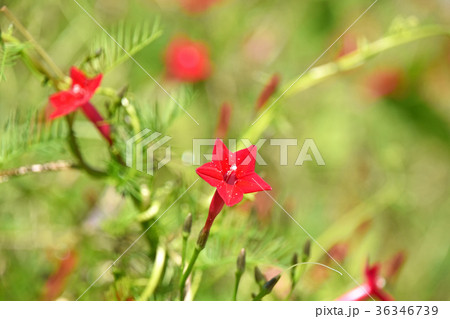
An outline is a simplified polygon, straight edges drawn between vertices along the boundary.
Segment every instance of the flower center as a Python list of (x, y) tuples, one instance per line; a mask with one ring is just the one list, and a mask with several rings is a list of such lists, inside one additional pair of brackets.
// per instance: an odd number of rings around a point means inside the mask
[(75, 84), (72, 89), (73, 92), (77, 95), (82, 95), (86, 92), (85, 91), (79, 84)]
[(236, 174), (237, 167), (234, 163), (230, 168), (225, 177), (225, 182), (231, 185), (234, 185), (237, 179)]

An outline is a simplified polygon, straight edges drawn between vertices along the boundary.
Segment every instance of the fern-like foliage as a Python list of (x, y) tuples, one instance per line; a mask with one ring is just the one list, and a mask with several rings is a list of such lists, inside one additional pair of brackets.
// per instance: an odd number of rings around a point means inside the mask
[[(7, 42), (3, 41), (3, 36), (0, 30), (0, 80), (6, 80), (5, 69), (14, 65), (15, 63), (20, 57), (22, 53), (26, 47), (26, 44), (22, 43), (15, 43)], [(12, 32), (11, 29), (8, 33)]]
[(181, 115), (185, 115), (183, 109), (187, 110), (196, 96), (196, 93), (191, 86), (183, 86), (176, 91), (170, 93), (171, 97), (165, 95), (161, 95), (154, 101), (153, 106), (147, 105), (138, 105), (137, 111), (141, 122), (141, 126), (147, 128), (160, 132), (166, 132), (176, 119)]
[(159, 24), (159, 18), (152, 25), (147, 21), (139, 25), (134, 25), (123, 22), (119, 23), (115, 28), (107, 33), (103, 32), (99, 37), (95, 39), (91, 50), (91, 54), (86, 59), (84, 63), (91, 68), (93, 73), (105, 73), (113, 69), (143, 49), (157, 39), (162, 33)]
[(62, 145), (60, 142), (67, 137), (67, 129), (63, 121), (55, 121), (51, 123), (47, 122), (41, 110), (31, 112), (20, 112), (16, 111), (11, 114), (4, 125), (0, 129), (0, 166), (6, 162), (18, 157), (23, 154), (27, 153), (31, 149), (38, 149), (44, 153), (49, 152), (49, 147), (54, 142), (59, 142), (58, 145)]

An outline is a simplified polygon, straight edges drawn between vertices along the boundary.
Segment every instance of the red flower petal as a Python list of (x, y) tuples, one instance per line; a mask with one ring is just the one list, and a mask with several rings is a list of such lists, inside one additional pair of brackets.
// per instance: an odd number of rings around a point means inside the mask
[(235, 152), (232, 156), (232, 164), (234, 163), (236, 166), (236, 175), (238, 179), (250, 173), (254, 172), (257, 150), (257, 146), (253, 145), (245, 149)]
[(53, 94), (50, 98), (50, 102), (57, 110), (49, 116), (52, 119), (66, 115), (76, 110), (80, 104), (84, 101), (81, 100), (75, 95), (70, 91), (64, 91)]
[(235, 185), (232, 185), (225, 182), (221, 182), (217, 187), (217, 190), (219, 194), (222, 198), (227, 206), (232, 206), (240, 202), (243, 198), (243, 192), (240, 188)]
[(89, 97), (92, 97), (97, 89), (99, 87), (102, 80), (103, 75), (101, 74), (100, 74), (95, 77), (91, 79), (88, 79), (86, 85), (86, 89), (90, 94), (91, 96)]
[(372, 266), (369, 265), (367, 261), (367, 263), (365, 269), (365, 274), (367, 281), (367, 282), (372, 288), (374, 290), (378, 289), (377, 283), (380, 266), (379, 264), (375, 264)]
[(212, 161), (224, 176), (227, 173), (230, 168), (229, 160), (230, 154), (229, 150), (228, 149), (225, 145), (220, 139), (216, 139), (213, 151), (212, 157)]
[(368, 299), (369, 297), (372, 293), (370, 286), (366, 283), (364, 283), (364, 284), (353, 289), (336, 299), (336, 301), (362, 301)]
[(72, 87), (77, 84), (83, 88), (86, 86), (87, 78), (82, 71), (76, 68), (77, 67), (72, 67), (70, 71), (70, 76), (72, 80)]
[(245, 194), (250, 193), (263, 191), (267, 191), (272, 189), (270, 185), (265, 182), (257, 173), (252, 173), (238, 179), (235, 185), (239, 187)]
[(209, 162), (199, 167), (196, 171), (198, 175), (212, 186), (216, 188), (219, 184), (219, 183), (223, 181), (223, 175), (213, 162)]
[(84, 73), (80, 70), (74, 67), (72, 67), (70, 72), (70, 76), (72, 80), (71, 90), (76, 84), (84, 91), (77, 94), (82, 95), (87, 102), (91, 97), (92, 97), (99, 86), (102, 80), (103, 75), (101, 73), (95, 77), (91, 79), (87, 78)]

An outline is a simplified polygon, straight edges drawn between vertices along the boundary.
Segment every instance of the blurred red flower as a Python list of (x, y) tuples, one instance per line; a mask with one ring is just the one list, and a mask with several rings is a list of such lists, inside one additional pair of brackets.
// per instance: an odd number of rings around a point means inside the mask
[(211, 64), (208, 49), (206, 45), (200, 42), (193, 41), (184, 37), (179, 37), (172, 40), (165, 52), (165, 62), (167, 70), (169, 76), (180, 81), (191, 82), (201, 81), (207, 78), (211, 72)]
[(256, 109), (257, 111), (263, 107), (274, 93), (275, 93), (279, 85), (280, 81), (280, 77), (278, 74), (274, 74), (264, 88), (259, 97), (256, 105)]
[(204, 228), (209, 230), (215, 218), (220, 212), (224, 204), (228, 206), (232, 206), (240, 202), (243, 198), (243, 194), (269, 190), (271, 190), (270, 185), (265, 182), (259, 175), (254, 172), (257, 149), (254, 145), (234, 153), (229, 151), (221, 140), (217, 138), (212, 155), (212, 161), (203, 165), (196, 170), (197, 174), (212, 186), (217, 188), (211, 203), (207, 221)]
[(220, 2), (222, 0), (179, 0), (180, 5), (187, 11), (191, 13), (197, 13), (202, 12), (208, 9), (213, 5), (216, 3)]
[(74, 270), (77, 264), (78, 258), (77, 254), (75, 250), (70, 250), (59, 262), (58, 266), (54, 273), (47, 279), (44, 289), (42, 299), (45, 300), (55, 300), (61, 295), (64, 290), (67, 281), (69, 276)]
[(337, 299), (339, 301), (360, 301), (365, 300), (371, 297), (375, 297), (382, 301), (390, 301), (394, 300), (393, 297), (388, 294), (382, 289), (384, 285), (384, 279), (379, 276), (380, 264), (375, 264), (371, 267), (367, 262), (365, 269), (365, 273), (366, 281), (362, 285), (357, 287), (346, 293)]
[(358, 49), (358, 45), (356, 37), (352, 34), (345, 34), (342, 40), (342, 46), (340, 50), (337, 55), (337, 58), (340, 58), (349, 54), (352, 53)]
[(388, 70), (378, 70), (369, 75), (366, 81), (366, 85), (368, 89), (371, 96), (375, 98), (379, 98), (391, 95), (393, 93), (394, 93), (399, 86), (401, 81), (401, 72), (396, 69), (392, 69)]
[(68, 90), (58, 92), (50, 96), (50, 103), (57, 109), (50, 115), (50, 119), (55, 119), (73, 112), (80, 108), (91, 122), (95, 125), (100, 132), (110, 144), (112, 143), (110, 135), (110, 126), (104, 122), (103, 118), (89, 101), (95, 93), (101, 82), (102, 78), (102, 74), (90, 79), (85, 76), (83, 72), (72, 66), (70, 73), (70, 76), (72, 81), (71, 86)]
[(217, 138), (224, 138), (227, 134), (229, 127), (230, 120), (232, 111), (232, 106), (228, 103), (223, 103), (223, 104), (220, 109), (219, 117), (216, 129), (216, 134), (215, 134)]

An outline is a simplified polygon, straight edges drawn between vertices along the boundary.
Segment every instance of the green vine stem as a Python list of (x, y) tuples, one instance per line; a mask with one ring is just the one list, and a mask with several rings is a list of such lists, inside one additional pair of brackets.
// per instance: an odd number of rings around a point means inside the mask
[(75, 135), (73, 128), (73, 116), (69, 115), (70, 116), (66, 116), (66, 118), (68, 125), (69, 132), (68, 136), (68, 140), (70, 148), (73, 154), (77, 159), (80, 167), (84, 169), (87, 173), (94, 177), (106, 177), (107, 173), (105, 172), (92, 167), (86, 162), (82, 154), (77, 141)]
[(242, 273), (236, 272), (235, 277), (235, 283), (233, 293), (233, 301), (237, 301), (237, 293), (239, 288), (240, 280), (242, 276)]
[(233, 292), (233, 299), (231, 300), (236, 301), (237, 299), (237, 294), (239, 287), (240, 281), (242, 276), (245, 271), (246, 263), (246, 252), (244, 248), (242, 248), (238, 256), (236, 264), (235, 280), (235, 284)]
[(190, 261), (187, 267), (183, 273), (180, 280), (180, 291), (179, 289), (180, 297), (180, 301), (184, 300), (185, 290), (185, 286), (187, 278), (188, 278), (192, 271), (197, 259), (199, 255), (202, 250), (202, 248), (198, 246), (196, 246)]
[(280, 97), (274, 97), (267, 103), (268, 107), (262, 110), (252, 125), (241, 137), (247, 138), (252, 141), (258, 139), (273, 121), (278, 110), (280, 100), (298, 93), (320, 83), (325, 80), (337, 74), (354, 69), (362, 65), (366, 61), (382, 52), (398, 46), (425, 38), (442, 35), (450, 36), (450, 28), (436, 25), (429, 26), (416, 27), (406, 30), (402, 30), (370, 43), (362, 45), (355, 51), (344, 56), (336, 61), (330, 62), (323, 65), (312, 68), (300, 78), (296, 81), (289, 81), (289, 85), (281, 89), (281, 92), (286, 92)]
[(166, 256), (166, 251), (163, 247), (159, 246), (156, 253), (155, 261), (150, 277), (147, 285), (139, 299), (141, 301), (148, 301), (151, 296), (154, 292), (157, 287), (164, 269)]

